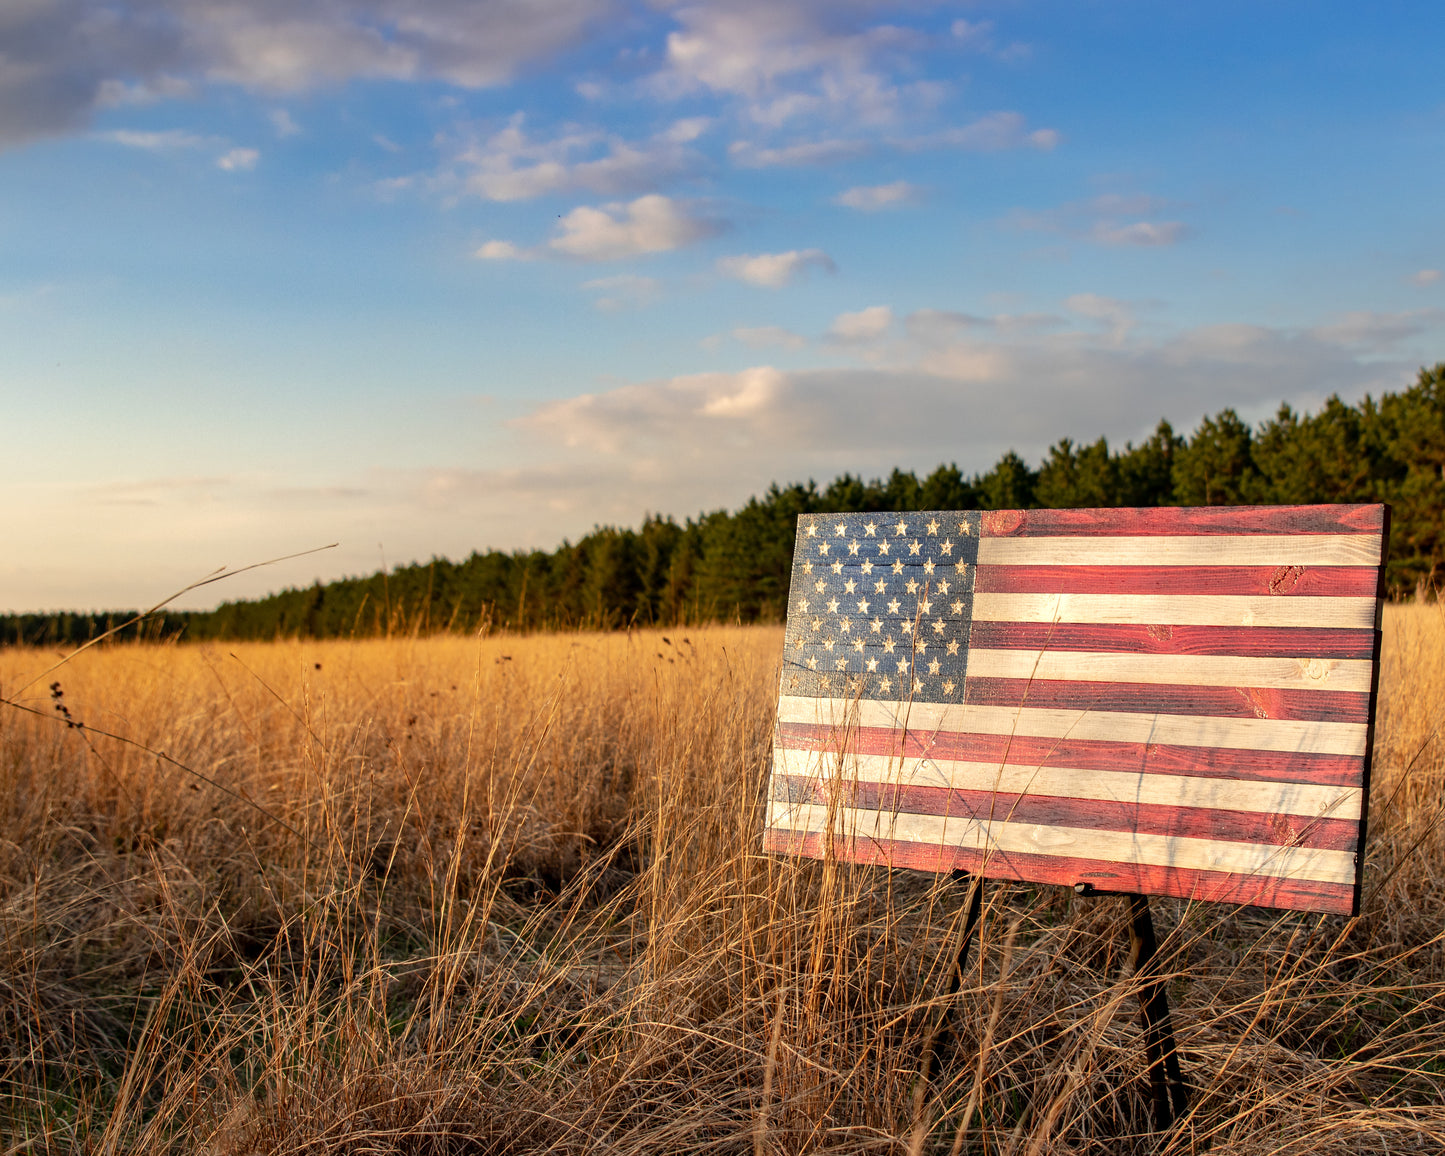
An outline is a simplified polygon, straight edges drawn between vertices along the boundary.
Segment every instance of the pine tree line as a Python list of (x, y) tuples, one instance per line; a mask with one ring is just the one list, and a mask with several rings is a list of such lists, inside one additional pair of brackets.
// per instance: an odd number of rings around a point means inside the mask
[[(1421, 371), (1414, 386), (1351, 406), (1332, 396), (1316, 414), (1299, 414), (1286, 405), (1255, 430), (1229, 408), (1205, 420), (1185, 439), (1163, 421), (1145, 442), (1113, 450), (1103, 437), (1088, 445), (1060, 439), (1036, 470), (1010, 450), (986, 473), (965, 476), (956, 465), (941, 465), (924, 478), (896, 468), (886, 479), (867, 480), (846, 473), (820, 489), (815, 483), (775, 485), (734, 512), (716, 511), (679, 524), (669, 517), (648, 517), (638, 529), (600, 528), (551, 552), (478, 552), (459, 562), (442, 559), (221, 605), (211, 612), (169, 612), (125, 632), (122, 637), (182, 636), (191, 639), (329, 638), (402, 632), (616, 628), (634, 624), (780, 620), (785, 613), (796, 519), (800, 513), (941, 509), (1390, 502), (1394, 513), (1386, 580), (1393, 595), (1404, 596), (1445, 578), (1445, 368), (1445, 362)], [(77, 644), (101, 633), (125, 615), (38, 614), (0, 616), (0, 644)]]

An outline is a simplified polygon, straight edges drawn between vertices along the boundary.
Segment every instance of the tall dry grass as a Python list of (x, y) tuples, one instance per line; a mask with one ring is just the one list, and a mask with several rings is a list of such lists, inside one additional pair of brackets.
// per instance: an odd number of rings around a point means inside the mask
[(1363, 916), (1355, 921), (1155, 900), (1176, 1030), (1194, 1090), (1192, 1111), (1167, 1135), (1150, 1133), (1137, 988), (1126, 973), (1125, 901), (990, 883), (979, 940), (956, 996), (949, 993), (964, 897), (947, 879), (826, 863), (780, 861), (758, 851), (781, 632), (775, 629), (198, 647), (125, 646), (90, 651), (22, 690), (55, 656), (0, 652), (0, 694), (36, 712), (0, 705), (0, 1150), (213, 1153), (1072, 1152), (1389, 1153), (1445, 1150), (1445, 958), (1442, 954), (1445, 624), (1435, 606), (1389, 607)]

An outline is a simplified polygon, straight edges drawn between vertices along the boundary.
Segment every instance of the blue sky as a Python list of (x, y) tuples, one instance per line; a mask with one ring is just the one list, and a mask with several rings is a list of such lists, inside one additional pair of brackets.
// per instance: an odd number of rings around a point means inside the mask
[(944, 3), (824, 0), (19, 0), (0, 7), (0, 433), (0, 611), (149, 604), (203, 574), (337, 541), (339, 548), (205, 588), (187, 606), (474, 548), (552, 547), (594, 526), (736, 505), (768, 483), (952, 463), (982, 471), (1010, 447), (1036, 461), (1057, 438), (1138, 440), (1163, 416), (1184, 429), (1226, 405), (1257, 421), (1278, 406), (1398, 388), (1445, 355), (1445, 99), (1428, 52), (1445, 34), (1445, 8), (1416, 4)]

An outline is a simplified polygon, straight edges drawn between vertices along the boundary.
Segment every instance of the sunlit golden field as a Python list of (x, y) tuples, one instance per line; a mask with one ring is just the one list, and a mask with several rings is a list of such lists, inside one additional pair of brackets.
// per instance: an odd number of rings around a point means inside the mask
[(717, 628), (668, 633), (96, 648), (48, 673), (58, 654), (0, 650), (0, 970), (0, 1151), (273, 1153), (1068, 1152), (1390, 1153), (1445, 1150), (1445, 757), (1445, 618), (1435, 604), (1388, 607), (1363, 915), (1353, 920), (1154, 900), (1193, 1110), (1166, 1136), (1150, 1132), (1136, 986), (1125, 972), (1124, 900), (990, 883), (980, 941), (958, 996), (948, 995), (963, 895), (947, 878), (776, 859), (759, 851), (781, 629)]

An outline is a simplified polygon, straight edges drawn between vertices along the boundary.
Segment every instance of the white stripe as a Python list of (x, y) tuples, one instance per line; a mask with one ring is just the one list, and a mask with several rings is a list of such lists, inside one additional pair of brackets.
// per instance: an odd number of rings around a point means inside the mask
[(1142, 595), (1063, 593), (981, 593), (974, 596), (972, 615), (975, 620), (1026, 622), (1217, 626), (1347, 628), (1373, 628), (1377, 601), (1372, 597), (1278, 597), (1243, 595)]
[[(1006, 822), (982, 822), (964, 817), (894, 814), (835, 807), (832, 828), (846, 838), (898, 840), (932, 846), (958, 846), (999, 854), (1014, 852), (1233, 873), (1264, 878), (1288, 878), (1350, 885), (1355, 880), (1355, 856), (1352, 852), (1254, 844), (1196, 838)], [(772, 828), (799, 833), (824, 834), (830, 830), (829, 806), (813, 804), (793, 804), (775, 801), (770, 806), (769, 821)]]
[[(968, 790), (1058, 798), (1226, 810), (1266, 814), (1290, 814), (1311, 818), (1340, 818), (1358, 822), (1364, 795), (1359, 788), (1122, 772), (1051, 766), (1047, 767), (847, 753), (843, 756), (832, 750), (802, 750), (779, 745), (774, 748), (773, 772), (820, 780), (823, 785), (862, 783)], [(1000, 806), (999, 818), (1006, 818), (1007, 807)]]
[(842, 700), (783, 695), (779, 698), (778, 721), (834, 726), (905, 727), (912, 732), (926, 734), (938, 731), (1117, 742), (1148, 743), (1315, 754), (1333, 754), (1360, 757), (1365, 753), (1366, 724), (1095, 711), (1040, 709), (921, 702), (911, 703), (867, 699)]
[(1229, 656), (1162, 655), (1106, 652), (975, 649), (968, 652), (967, 673), (970, 677), (1163, 684), (1306, 690), (1369, 692), (1372, 663), (1368, 660), (1348, 660), (1292, 658), (1245, 658)]
[(1234, 566), (1379, 566), (1381, 558), (1381, 537), (1377, 534), (1339, 535), (1320, 534), (1266, 535), (1193, 534), (1149, 536), (1104, 536), (980, 537), (977, 563), (984, 565)]

